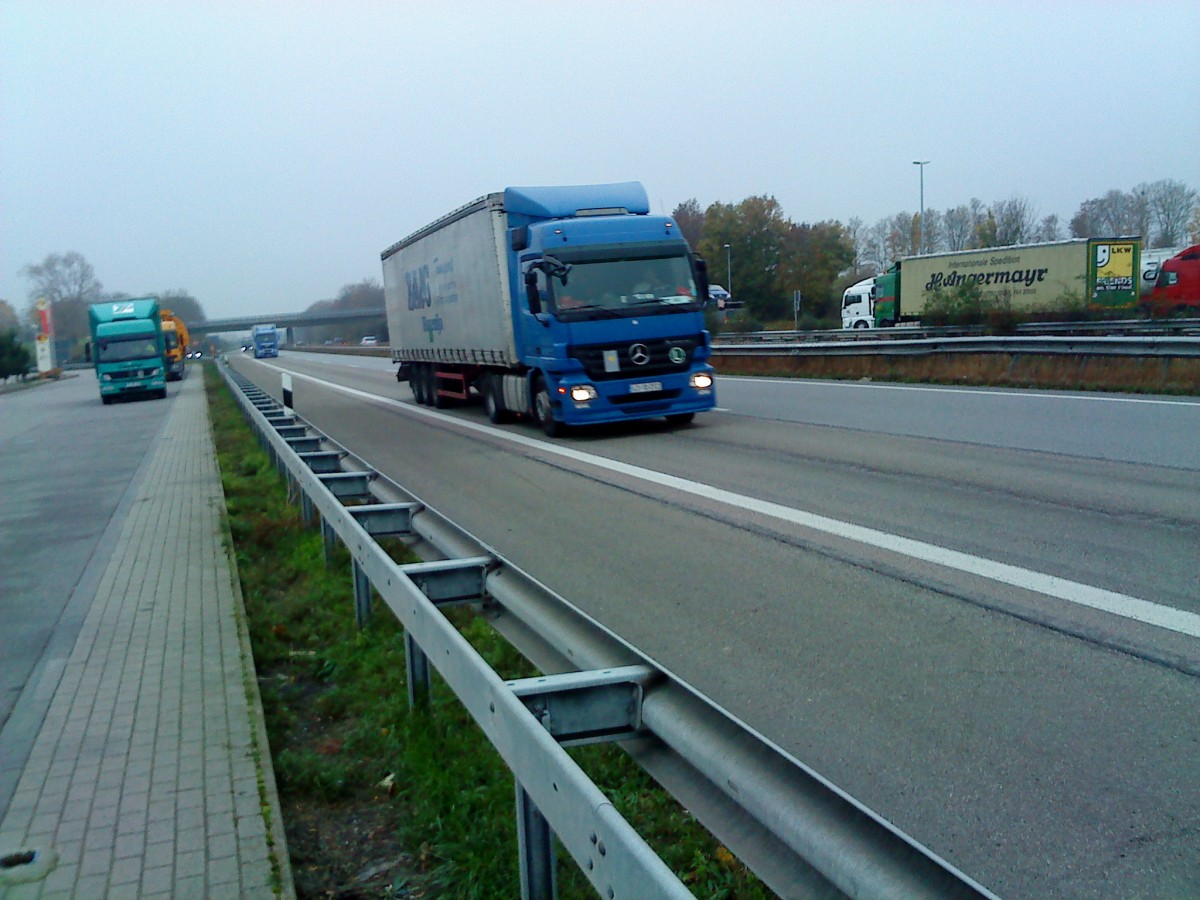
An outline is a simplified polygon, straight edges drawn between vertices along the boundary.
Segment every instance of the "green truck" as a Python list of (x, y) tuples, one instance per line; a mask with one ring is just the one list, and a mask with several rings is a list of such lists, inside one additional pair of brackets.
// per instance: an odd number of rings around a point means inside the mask
[(984, 300), (997, 302), (1017, 311), (1053, 310), (1073, 296), (1083, 299), (1094, 308), (1134, 311), (1139, 299), (1140, 238), (1080, 239), (1038, 244), (1010, 246), (906, 257), (886, 272), (852, 286), (844, 292), (842, 310), (843, 328), (870, 328), (921, 320), (929, 297), (970, 282), (978, 286)]
[(158, 298), (148, 297), (92, 304), (89, 308), (89, 324), (91, 336), (90, 356), (95, 365), (102, 402), (107, 405), (120, 396), (148, 396), (161, 399), (167, 396), (166, 383), (165, 346)]

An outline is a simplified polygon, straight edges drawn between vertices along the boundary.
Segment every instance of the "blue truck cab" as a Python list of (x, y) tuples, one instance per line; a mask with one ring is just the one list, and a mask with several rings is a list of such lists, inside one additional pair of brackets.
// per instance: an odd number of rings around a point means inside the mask
[(97, 375), (102, 402), (107, 405), (119, 396), (140, 395), (162, 398), (167, 396), (166, 383), (165, 346), (158, 299), (149, 297), (93, 304), (89, 307), (90, 351)]
[(274, 324), (258, 324), (253, 327), (252, 334), (253, 354), (255, 358), (276, 358), (279, 354), (279, 343), (278, 330)]
[(504, 195), (512, 259), (509, 268), (514, 295), (527, 297), (518, 308), (519, 353), (535, 379), (531, 387), (535, 416), (552, 433), (554, 424), (583, 425), (662, 415), (675, 424), (687, 423), (698, 412), (713, 408), (716, 403), (710, 341), (702, 313), (708, 285), (704, 265), (693, 254), (673, 218), (649, 215), (648, 197), (639, 183), (564, 188), (509, 188)]

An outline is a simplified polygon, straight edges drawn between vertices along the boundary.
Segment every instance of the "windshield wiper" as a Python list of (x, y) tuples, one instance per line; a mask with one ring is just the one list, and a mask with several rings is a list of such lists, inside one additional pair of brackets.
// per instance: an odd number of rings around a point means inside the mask
[(565, 308), (559, 308), (558, 312), (560, 316), (565, 313), (574, 318), (574, 314), (578, 313), (583, 314), (590, 314), (594, 313), (600, 315), (594, 316), (587, 316), (593, 318), (622, 318), (621, 312), (604, 306), (592, 305), (579, 305)]

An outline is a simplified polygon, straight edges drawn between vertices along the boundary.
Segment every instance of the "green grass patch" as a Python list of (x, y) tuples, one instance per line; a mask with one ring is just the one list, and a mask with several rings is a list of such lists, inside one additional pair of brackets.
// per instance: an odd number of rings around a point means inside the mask
[[(370, 628), (356, 628), (349, 556), (340, 545), (326, 558), (319, 530), (302, 522), (299, 503), (289, 503), (286, 481), (275, 471), (213, 365), (205, 367), (206, 386), (229, 518), (298, 895), (302, 898), (343, 894), (388, 897), (502, 898), (520, 896), (513, 779), (506, 765), (443, 681), (434, 676), (429, 705), (414, 711), (408, 708), (402, 629), (380, 602)], [(628, 820), (699, 898), (755, 898), (774, 896), (618, 748), (602, 745), (571, 750), (573, 756)], [(504, 679), (531, 676), (537, 671), (473, 609), (462, 607), (447, 612), (457, 629)], [(596, 896), (572, 860), (560, 851), (559, 896), (565, 900)], [(401, 541), (385, 545), (396, 561), (416, 561)]]

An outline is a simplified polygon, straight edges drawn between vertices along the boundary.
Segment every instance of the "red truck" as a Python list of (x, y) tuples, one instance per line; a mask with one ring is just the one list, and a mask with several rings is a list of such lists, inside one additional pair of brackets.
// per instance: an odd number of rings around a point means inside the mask
[(1155, 286), (1144, 299), (1145, 305), (1149, 306), (1153, 315), (1174, 315), (1195, 316), (1200, 315), (1200, 243), (1187, 248), (1162, 263)]

